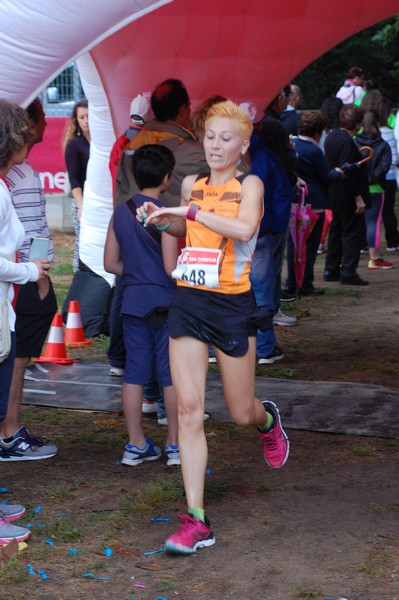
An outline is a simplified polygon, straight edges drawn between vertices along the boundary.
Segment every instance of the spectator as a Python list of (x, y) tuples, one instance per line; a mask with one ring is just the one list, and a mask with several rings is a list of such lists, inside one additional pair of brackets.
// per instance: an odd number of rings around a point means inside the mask
[(297, 136), (297, 127), (300, 116), (300, 113), (298, 112), (301, 102), (301, 90), (299, 86), (295, 84), (291, 84), (288, 103), (286, 108), (280, 112), (280, 118), (283, 125), (289, 135)]
[(344, 105), (351, 105), (360, 100), (361, 100), (365, 92), (363, 85), (364, 83), (364, 74), (362, 69), (353, 65), (348, 71), (346, 79), (344, 83), (338, 91), (336, 97), (341, 99)]
[[(330, 97), (323, 102), (320, 110), (326, 119), (326, 123), (319, 145), (324, 154), (324, 145), (326, 137), (331, 130), (339, 126), (339, 114), (343, 104), (341, 99), (334, 97)], [(319, 247), (317, 253), (320, 254), (324, 254), (327, 236), (332, 219), (332, 211), (330, 208), (326, 208), (324, 222)]]
[[(300, 291), (301, 295), (321, 295), (325, 291), (314, 286), (314, 267), (324, 222), (324, 212), (328, 205), (328, 186), (332, 183), (339, 181), (342, 177), (342, 171), (336, 168), (329, 172), (323, 153), (318, 145), (325, 127), (325, 119), (321, 111), (304, 111), (298, 123), (298, 137), (293, 139), (297, 155), (296, 164), (296, 172), (306, 183), (308, 193), (306, 201), (314, 212), (318, 214), (318, 218), (312, 229), (306, 243), (306, 256), (304, 278)], [(294, 264), (294, 242), (289, 231), (287, 245), (287, 271), (286, 290), (288, 294), (294, 294), (297, 288)]]
[[(116, 276), (109, 316), (110, 342), (108, 352), (108, 358), (110, 367), (109, 374), (114, 377), (122, 377), (124, 373), (124, 369), (126, 356), (123, 340), (122, 324), (120, 316), (120, 312), (122, 300), (122, 281), (120, 277)], [(127, 143), (135, 137), (141, 130), (145, 123), (153, 116), (148, 94), (138, 94), (132, 101), (130, 107), (130, 116), (132, 123), (126, 131), (116, 140), (111, 151), (109, 164), (113, 183), (113, 190), (115, 194), (116, 177), (119, 163), (122, 154)], [(156, 404), (152, 402), (151, 405), (155, 413), (157, 410)]]
[(295, 151), (290, 141), (289, 136), (284, 127), (280, 119), (280, 112), (287, 106), (290, 92), (290, 86), (281, 90), (278, 94), (265, 109), (265, 114), (259, 127), (260, 132), (264, 136), (267, 147), (278, 156), (287, 174), (292, 186), (296, 185), (297, 179), (295, 172)]
[[(324, 281), (339, 281), (344, 285), (365, 286), (369, 283), (358, 276), (357, 269), (365, 230), (364, 219), (364, 212), (369, 201), (367, 169), (363, 166), (355, 171), (353, 175), (331, 185), (329, 189), (329, 197), (333, 212), (333, 217), (330, 229), (324, 275)], [(329, 170), (342, 166), (346, 163), (356, 163), (363, 158), (359, 152), (353, 140), (353, 136), (358, 133), (362, 125), (363, 112), (360, 108), (352, 106), (344, 106), (340, 112), (339, 126), (330, 132), (325, 143), (325, 155)]]
[(384, 227), (386, 242), (386, 250), (389, 252), (399, 251), (399, 235), (397, 219), (395, 212), (395, 205), (397, 186), (396, 177), (399, 167), (399, 155), (397, 142), (393, 131), (389, 126), (389, 122), (393, 109), (393, 105), (390, 100), (383, 98), (381, 103), (380, 112), (380, 132), (382, 137), (390, 146), (392, 157), (392, 162), (383, 186), (385, 191), (384, 197), (383, 218)]
[(368, 174), (368, 178), (370, 197), (370, 205), (365, 211), (366, 237), (370, 259), (368, 265), (368, 270), (389, 269), (393, 267), (393, 263), (384, 260), (380, 253), (380, 225), (384, 202), (384, 190), (385, 178), (392, 163), (392, 155), (390, 147), (388, 143), (382, 139), (379, 129), (379, 118), (377, 113), (372, 110), (367, 110), (364, 114), (362, 131), (355, 137), (355, 142), (358, 147), (367, 146), (371, 147), (373, 151), (373, 156), (366, 164)]
[(123, 289), (121, 313), (123, 322), (123, 334), (126, 350), (126, 364), (122, 389), (122, 404), (130, 442), (125, 446), (122, 463), (133, 466), (160, 458), (162, 450), (144, 437), (141, 421), (142, 399), (144, 386), (152, 379), (155, 368), (159, 382), (163, 389), (168, 421), (168, 433), (165, 448), (168, 466), (180, 465), (179, 449), (177, 442), (177, 404), (170, 373), (168, 349), (169, 341), (167, 314), (176, 287), (170, 275), (177, 262), (177, 240), (166, 233), (162, 233), (162, 227), (147, 226), (136, 218), (136, 213), (143, 204), (150, 201), (159, 207), (163, 206), (159, 200), (161, 193), (167, 189), (175, 163), (173, 153), (161, 145), (144, 145), (136, 150), (132, 158), (132, 167), (140, 192), (130, 200), (116, 207), (108, 229), (104, 258), (105, 269), (123, 278)]
[[(46, 276), (50, 266), (48, 259), (22, 263), (15, 263), (16, 252), (24, 240), (24, 229), (16, 214), (9, 191), (4, 178), (12, 167), (24, 161), (28, 151), (28, 146), (34, 137), (30, 120), (26, 112), (21, 108), (4, 100), (0, 100), (0, 299), (5, 305), (7, 309), (7, 320), (2, 325), (2, 333), (10, 332), (10, 349), (0, 364), (0, 427), (6, 415), (15, 357), (16, 338), (14, 329), (15, 321), (15, 314), (12, 304), (15, 297), (15, 291), (14, 284), (24, 284), (29, 281), (37, 281)], [(30, 534), (30, 529), (13, 525), (12, 522), (25, 514), (24, 506), (18, 505), (10, 505), (0, 503), (0, 545), (4, 545), (14, 540), (18, 542), (27, 539)], [(6, 460), (8, 452), (1, 443), (0, 448), (0, 455), (2, 460)]]
[[(294, 186), (297, 184), (297, 176), (295, 172), (295, 160), (296, 156), (294, 147), (291, 143), (290, 138), (280, 120), (280, 112), (287, 107), (291, 89), (290, 85), (286, 85), (272, 101), (265, 110), (264, 119), (254, 127), (262, 134), (267, 148), (277, 156), (286, 172), (291, 185)], [(274, 317), (274, 323), (280, 326), (292, 326), (297, 323), (297, 319), (284, 314), (280, 308), (280, 300), (285, 301), (292, 301), (296, 297), (290, 296), (280, 289), (278, 301), (278, 310)], [(281, 271), (275, 276), (281, 278)], [(285, 244), (281, 256), (281, 266), (282, 264), (282, 255), (284, 252)]]
[(150, 93), (140, 93), (131, 101), (130, 108), (130, 113), (131, 123), (125, 133), (119, 136), (115, 142), (111, 151), (109, 164), (113, 185), (113, 191), (115, 194), (115, 182), (120, 158), (127, 143), (135, 137), (141, 130), (145, 123), (152, 119), (153, 115), (150, 103)]
[[(251, 173), (256, 175), (264, 182), (264, 212), (251, 265), (250, 277), (251, 285), (255, 295), (256, 302), (259, 307), (267, 307), (273, 316), (278, 312), (280, 303), (280, 292), (281, 272), (291, 205), (294, 197), (294, 193), (287, 176), (277, 156), (272, 153), (266, 146), (264, 138), (257, 129), (256, 125), (260, 122), (262, 116), (254, 105), (250, 103), (244, 103), (239, 106), (246, 111), (254, 125), (254, 130), (250, 139), (249, 154), (251, 162)], [(256, 351), (258, 364), (272, 364), (284, 357), (283, 350), (278, 346), (274, 329), (274, 322), (270, 328), (264, 331), (257, 330), (256, 341)]]
[(73, 264), (73, 268), (75, 272), (79, 269), (79, 246), (80, 222), (83, 206), (83, 199), (84, 185), (86, 178), (87, 165), (90, 153), (90, 134), (88, 116), (88, 104), (87, 100), (82, 100), (75, 104), (63, 140), (63, 147), (65, 155), (65, 160), (72, 196), (72, 215), (75, 234), (75, 242)]
[[(47, 443), (39, 437), (30, 435), (26, 428), (19, 425), (19, 415), (23, 394), (24, 379), (26, 368), (32, 357), (39, 357), (54, 315), (57, 310), (57, 301), (50, 278), (46, 276), (35, 282), (29, 282), (20, 288), (15, 308), (16, 316), (15, 330), (16, 334), (16, 355), (6, 417), (0, 427), (0, 444), (7, 449), (7, 461), (37, 460), (53, 457), (57, 452), (57, 447)], [(26, 158), (22, 163), (11, 168), (7, 174), (5, 180), (11, 191), (12, 201), (18, 217), (24, 227), (25, 233), (24, 241), (18, 251), (18, 259), (20, 263), (29, 262), (29, 250), (32, 238), (45, 238), (48, 242), (48, 253), (45, 258), (51, 263), (54, 258), (54, 249), (52, 237), (48, 227), (45, 209), (46, 203), (38, 172), (34, 170)], [(28, 155), (34, 145), (42, 142), (46, 123), (41, 101), (37, 99), (26, 108), (36, 137), (28, 144)]]
[[(180, 202), (181, 183), (184, 177), (195, 172), (206, 170), (207, 166), (202, 146), (195, 140), (189, 129), (191, 125), (190, 100), (186, 89), (181, 81), (174, 79), (168, 79), (156, 86), (151, 96), (151, 105), (155, 118), (152, 122), (146, 123), (141, 132), (125, 146), (125, 151), (133, 150), (145, 144), (152, 143), (159, 143), (171, 149), (176, 159), (176, 166), (174, 170), (170, 186), (163, 195), (162, 202), (165, 206), (177, 206)], [(138, 190), (132, 174), (131, 164), (131, 156), (124, 152), (121, 158), (118, 168), (115, 191), (115, 204), (117, 205), (131, 198)]]

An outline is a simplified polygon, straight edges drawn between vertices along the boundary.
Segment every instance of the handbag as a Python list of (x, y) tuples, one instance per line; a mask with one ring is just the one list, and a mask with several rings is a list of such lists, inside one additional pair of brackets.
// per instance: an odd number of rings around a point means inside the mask
[(10, 352), (11, 348), (11, 333), (9, 325), (8, 308), (7, 301), (9, 286), (8, 282), (5, 287), (5, 294), (0, 306), (0, 363), (4, 362), (7, 358)]

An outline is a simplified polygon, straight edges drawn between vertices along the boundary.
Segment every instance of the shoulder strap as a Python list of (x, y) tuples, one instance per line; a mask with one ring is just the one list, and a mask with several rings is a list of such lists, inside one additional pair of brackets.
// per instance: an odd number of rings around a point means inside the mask
[(204, 178), (209, 178), (210, 174), (210, 172), (205, 172), (207, 173), (202, 173), (198, 174), (195, 181), (198, 181)]
[(247, 172), (241, 175), (237, 177), (236, 176), (237, 182), (238, 180), (241, 184), (243, 182), (246, 177), (251, 173)]
[[(137, 221), (150, 236), (160, 245), (161, 245), (161, 233), (157, 230), (155, 226), (151, 225), (147, 226), (149, 227), (144, 227), (144, 224), (139, 221)], [(136, 218), (137, 210), (137, 206), (134, 200), (134, 198), (130, 198), (126, 203), (129, 209), (134, 216), (134, 218)]]

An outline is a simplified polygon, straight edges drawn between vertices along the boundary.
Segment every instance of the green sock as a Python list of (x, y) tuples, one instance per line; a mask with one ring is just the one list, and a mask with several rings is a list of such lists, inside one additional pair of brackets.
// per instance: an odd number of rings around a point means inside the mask
[(270, 430), (274, 423), (274, 419), (272, 415), (270, 413), (266, 412), (266, 422), (264, 426), (259, 426), (259, 430), (266, 432), (269, 430)]
[(205, 522), (205, 513), (204, 509), (200, 508), (189, 508), (188, 511), (189, 514), (194, 518), (203, 522)]

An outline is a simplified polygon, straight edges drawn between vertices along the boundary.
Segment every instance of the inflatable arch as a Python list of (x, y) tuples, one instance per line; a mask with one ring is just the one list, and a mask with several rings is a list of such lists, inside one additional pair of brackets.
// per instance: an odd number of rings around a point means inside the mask
[(107, 226), (112, 211), (111, 182), (108, 170), (108, 155), (116, 135), (126, 128), (130, 101), (138, 92), (151, 91), (157, 83), (168, 77), (183, 79), (194, 105), (208, 96), (217, 93), (227, 96), (238, 102), (249, 100), (264, 107), (278, 90), (320, 55), (350, 36), (399, 12), (399, 0), (375, 2), (368, 0), (305, 0), (270, 2), (263, 0), (115, 0), (93, 0), (89, 2), (78, 0), (41, 0), (39, 4), (26, 0), (3, 0), (0, 27), (0, 96), (25, 106), (60, 72), (73, 60), (77, 60), (84, 90), (90, 104), (91, 153), (86, 184), (84, 207), (81, 225), (81, 259), (96, 273), (102, 276), (112, 287), (113, 279), (103, 271), (102, 256)]

